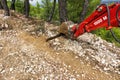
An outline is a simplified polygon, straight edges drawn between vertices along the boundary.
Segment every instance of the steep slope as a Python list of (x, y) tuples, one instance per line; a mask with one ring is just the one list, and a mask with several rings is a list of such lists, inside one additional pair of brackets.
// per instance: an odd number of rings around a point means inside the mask
[(0, 80), (107, 80), (105, 79), (112, 80), (120, 80), (120, 48), (118, 48), (112, 44), (107, 42), (96, 36), (92, 34), (87, 33), (79, 37), (79, 42), (75, 41), (68, 40), (61, 37), (51, 41), (47, 42), (45, 41), (47, 37), (53, 36), (57, 33), (56, 30), (58, 27), (40, 20), (31, 18), (29, 19), (24, 18), (24, 16), (20, 14), (12, 12), (12, 14), (10, 17), (6, 17), (1, 14), (0, 15), (0, 29), (1, 27), (0, 36)]

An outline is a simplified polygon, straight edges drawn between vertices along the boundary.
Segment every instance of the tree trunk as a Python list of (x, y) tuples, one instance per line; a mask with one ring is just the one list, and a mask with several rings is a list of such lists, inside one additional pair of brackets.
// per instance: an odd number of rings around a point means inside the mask
[(84, 0), (83, 8), (80, 15), (80, 21), (83, 21), (86, 15), (89, 3), (89, 1), (88, 0)]
[(49, 0), (45, 0), (46, 6), (46, 13), (47, 13), (45, 17), (47, 18), (44, 20), (47, 20), (49, 16), (50, 12), (50, 5)]
[(10, 16), (9, 7), (8, 9), (7, 1), (5, 0), (1, 0), (2, 5), (4, 10), (5, 10), (5, 16)]
[(59, 13), (60, 21), (61, 23), (67, 21), (67, 8), (66, 10), (67, 5), (66, 0), (58, 0), (59, 6)]
[(15, 1), (17, 0), (12, 0), (10, 9), (13, 10), (15, 10)]
[(54, 0), (52, 9), (49, 17), (48, 22), (50, 22), (52, 20), (54, 13), (56, 5), (56, 0)]
[(29, 16), (30, 6), (29, 0), (24, 0), (24, 13), (26, 18), (30, 17)]
[(1, 3), (1, 0), (0, 2), (0, 9), (3, 9), (3, 7)]

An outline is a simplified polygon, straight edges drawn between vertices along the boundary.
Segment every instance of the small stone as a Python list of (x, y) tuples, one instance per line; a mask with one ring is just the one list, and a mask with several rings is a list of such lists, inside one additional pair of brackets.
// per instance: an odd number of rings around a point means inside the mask
[(2, 70), (1, 72), (2, 74), (5, 73), (5, 70)]
[(13, 71), (13, 68), (10, 68), (10, 71)]
[(7, 28), (10, 26), (8, 24), (4, 24), (4, 27)]
[(74, 57), (77, 59), (80, 57), (76, 56)]

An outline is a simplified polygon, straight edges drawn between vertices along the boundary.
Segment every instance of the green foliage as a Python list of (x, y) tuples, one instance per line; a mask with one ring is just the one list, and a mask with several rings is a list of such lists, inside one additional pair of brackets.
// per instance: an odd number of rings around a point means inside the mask
[(41, 6), (42, 10), (41, 8), (42, 12), (41, 10), (41, 16), (42, 14), (41, 18), (47, 20), (49, 16), (51, 10), (52, 4), (50, 0), (42, 0), (42, 5)]
[(112, 38), (111, 33), (107, 30), (105, 28), (99, 29), (98, 29), (94, 31), (91, 32), (101, 37), (102, 38), (107, 40), (108, 41), (112, 42), (113, 41), (109, 38)]
[[(15, 5), (16, 11), (22, 13), (24, 12), (24, 0), (16, 0)], [(8, 0), (7, 3), (10, 9), (11, 4), (11, 0)]]
[(24, 13), (24, 0), (16, 0), (15, 7), (17, 12)]
[(99, 4), (100, 6), (100, 0), (89, 0), (89, 3), (87, 15), (86, 17), (90, 15), (97, 7)]
[(10, 7), (11, 3), (11, 1), (9, 0), (7, 2), (8, 7)]
[[(53, 1), (55, 0), (42, 0), (42, 4), (40, 6), (40, 11), (41, 9), (40, 14), (40, 18), (46, 20), (47, 20), (51, 12), (53, 5)], [(53, 17), (52, 21), (53, 20), (54, 21), (59, 20), (59, 15), (58, 6), (58, 2), (56, 5), (55, 11)]]
[(68, 0), (67, 3), (67, 7), (68, 15), (68, 19), (73, 21), (74, 22), (79, 22), (80, 18), (80, 14), (82, 10), (83, 1), (85, 0), (80, 0), (82, 1), (78, 0)]
[[(68, 17), (68, 19), (73, 21), (74, 22), (80, 22), (80, 14), (83, 8), (84, 0), (79, 1), (81, 0), (68, 0), (67, 3)], [(88, 16), (96, 9), (97, 5), (101, 4), (100, 3), (100, 0), (89, 0), (88, 10), (86, 16), (87, 17)]]
[(56, 21), (57, 20), (58, 22), (59, 18), (59, 13), (58, 6), (58, 2), (56, 5), (55, 11), (53, 17), (53, 21)]
[[(92, 31), (92, 33), (98, 35), (99, 36), (103, 39), (109, 42), (114, 43), (118, 46), (120, 47), (120, 44), (117, 42), (116, 41), (113, 37), (110, 31), (105, 29), (106, 28), (101, 28), (103, 29), (98, 29), (94, 31)], [(118, 28), (114, 28), (112, 29), (118, 39), (120, 40), (120, 29)]]
[(31, 16), (35, 17), (40, 18), (41, 14), (40, 15), (41, 11), (40, 5), (37, 1), (36, 6), (34, 6), (30, 5), (30, 16)]

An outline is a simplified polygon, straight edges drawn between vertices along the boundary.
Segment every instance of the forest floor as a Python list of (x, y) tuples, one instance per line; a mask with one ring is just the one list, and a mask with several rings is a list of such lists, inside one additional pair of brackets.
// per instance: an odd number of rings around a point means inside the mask
[(11, 12), (11, 16), (7, 17), (3, 15), (3, 11), (0, 11), (0, 30), (1, 28), (0, 35), (0, 80), (120, 80), (120, 48), (116, 47), (114, 44), (106, 42), (107, 41), (103, 40), (99, 37), (90, 33), (86, 33), (79, 37), (77, 41), (66, 39), (62, 37), (53, 40), (46, 43), (46, 39), (57, 34), (57, 33), (56, 29), (60, 26), (56, 26), (38, 19), (29, 18), (29, 19), (24, 18), (24, 16), (15, 12)]

